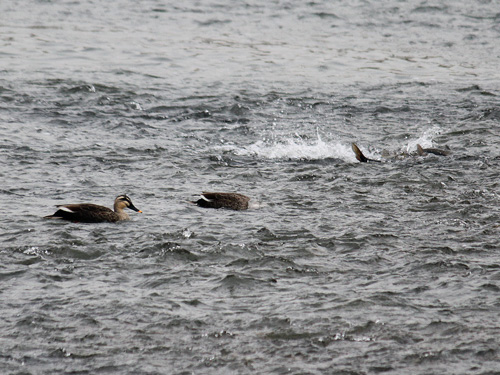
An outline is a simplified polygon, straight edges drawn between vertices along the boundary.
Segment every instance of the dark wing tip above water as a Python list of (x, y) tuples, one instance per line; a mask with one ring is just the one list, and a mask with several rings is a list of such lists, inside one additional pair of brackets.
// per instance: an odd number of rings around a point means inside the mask
[(366, 159), (359, 148), (355, 143), (352, 143), (351, 145), (352, 149), (355, 154), (357, 160), (361, 162), (365, 162), (367, 161)]
[(367, 158), (361, 151), (358, 146), (354, 143), (351, 144), (352, 149), (356, 156), (356, 158), (358, 161), (366, 163), (367, 162), (380, 162), (379, 160), (371, 159)]

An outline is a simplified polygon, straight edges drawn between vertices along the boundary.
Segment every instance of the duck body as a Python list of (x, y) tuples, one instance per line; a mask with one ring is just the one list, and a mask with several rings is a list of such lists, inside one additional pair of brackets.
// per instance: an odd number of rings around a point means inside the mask
[(115, 199), (114, 210), (112, 210), (107, 207), (89, 203), (76, 204), (58, 205), (58, 210), (52, 215), (46, 216), (47, 219), (57, 219), (85, 223), (114, 222), (126, 220), (130, 219), (129, 215), (124, 210), (124, 208), (128, 208), (138, 212), (142, 212), (134, 206), (128, 195), (120, 195)]
[(216, 209), (223, 208), (235, 210), (244, 210), (248, 209), (249, 205), (250, 198), (242, 194), (236, 193), (210, 192), (203, 192), (200, 199), (192, 203), (196, 204), (201, 207), (208, 208), (214, 208)]

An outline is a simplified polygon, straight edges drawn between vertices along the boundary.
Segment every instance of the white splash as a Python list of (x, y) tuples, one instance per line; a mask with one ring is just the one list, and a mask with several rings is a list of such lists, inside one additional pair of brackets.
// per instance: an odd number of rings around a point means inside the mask
[(268, 206), (268, 204), (266, 203), (252, 198), (249, 203), (248, 209), (251, 210), (257, 210)]
[(186, 228), (182, 230), (182, 236), (185, 238), (190, 238), (193, 234), (193, 232), (187, 228)]
[(255, 156), (270, 159), (283, 159), (288, 160), (292, 159), (303, 160), (318, 160), (330, 158), (340, 159), (349, 162), (356, 162), (355, 156), (350, 145), (343, 144), (337, 141), (329, 142), (324, 142), (319, 135), (313, 140), (305, 140), (299, 137), (295, 137), (285, 138), (281, 140), (274, 140), (270, 142), (264, 141), (257, 141), (256, 143), (240, 148), (235, 147), (232, 151), (237, 155), (244, 156)]

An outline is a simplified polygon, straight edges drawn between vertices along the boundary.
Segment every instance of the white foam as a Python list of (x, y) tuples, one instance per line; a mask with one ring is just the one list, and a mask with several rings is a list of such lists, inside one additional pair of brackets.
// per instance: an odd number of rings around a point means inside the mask
[(255, 210), (263, 208), (268, 206), (268, 203), (263, 202), (252, 198), (249, 202), (248, 209), (251, 210)]
[(289, 159), (308, 160), (318, 160), (330, 158), (340, 159), (349, 162), (356, 162), (355, 156), (350, 145), (343, 144), (337, 141), (325, 142), (318, 135), (317, 139), (311, 140), (305, 140), (299, 137), (291, 137), (278, 140), (274, 140), (270, 142), (264, 141), (259, 141), (241, 148), (234, 147), (233, 151), (236, 155), (247, 156), (256, 156), (262, 158), (291, 160)]

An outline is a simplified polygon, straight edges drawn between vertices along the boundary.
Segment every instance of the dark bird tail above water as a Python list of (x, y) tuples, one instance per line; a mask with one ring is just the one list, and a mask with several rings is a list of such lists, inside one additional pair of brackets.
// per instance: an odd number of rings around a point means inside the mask
[(356, 156), (356, 159), (361, 162), (380, 162), (379, 160), (371, 159), (370, 159), (365, 156), (364, 155), (359, 148), (355, 143), (352, 143), (352, 149)]

